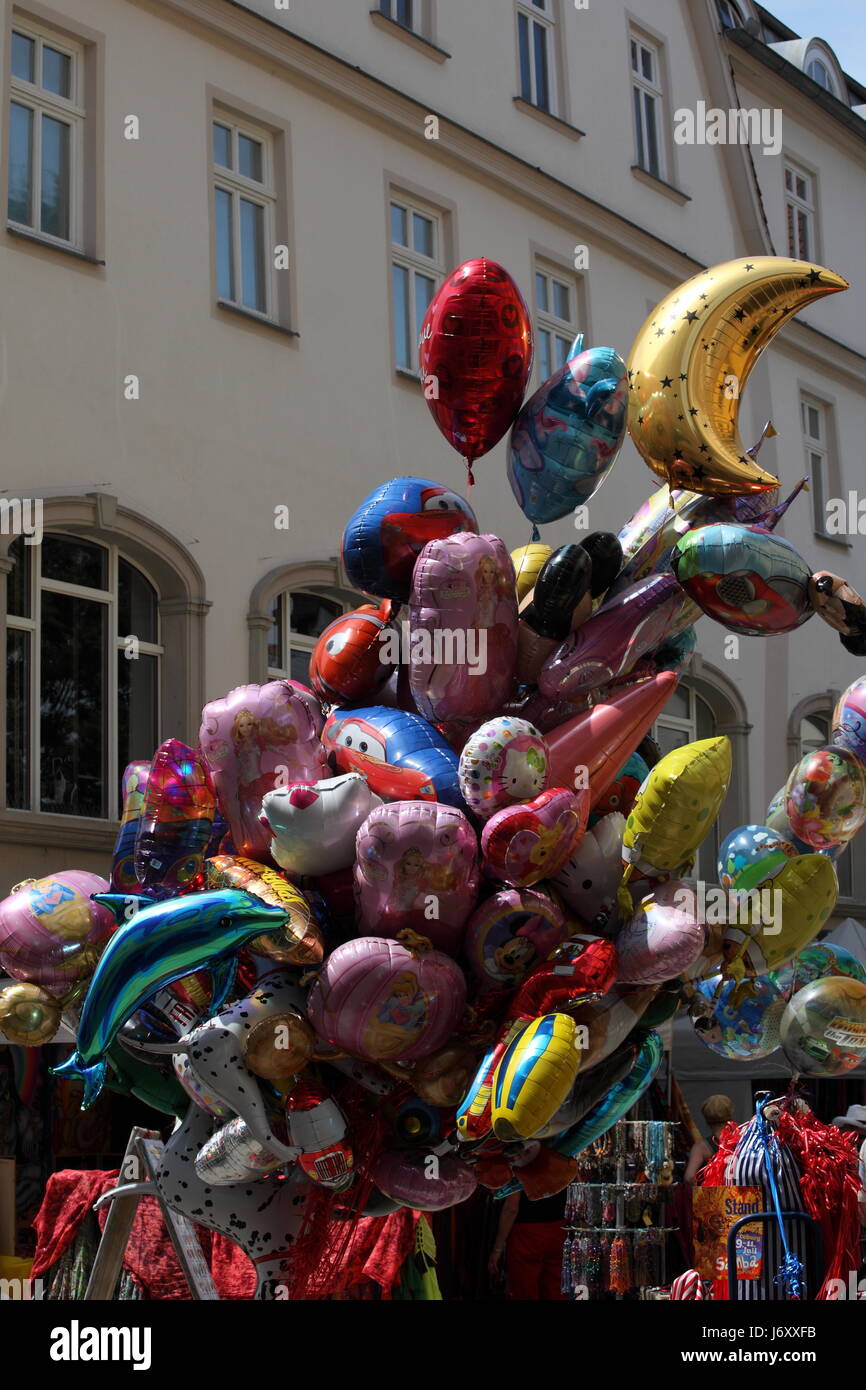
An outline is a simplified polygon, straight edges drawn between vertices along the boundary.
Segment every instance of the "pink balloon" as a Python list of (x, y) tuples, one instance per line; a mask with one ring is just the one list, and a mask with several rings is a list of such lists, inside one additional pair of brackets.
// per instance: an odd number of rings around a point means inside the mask
[(439, 1211), (466, 1201), (476, 1189), (477, 1181), (474, 1171), (461, 1159), (453, 1155), (440, 1156), (432, 1174), (424, 1152), (402, 1152), (388, 1149), (376, 1159), (371, 1171), (372, 1181), (386, 1197), (414, 1210)]
[(488, 875), (517, 887), (528, 887), (558, 872), (577, 847), (585, 831), (589, 812), (589, 789), (575, 792), (556, 786), (542, 793), (532, 801), (500, 810), (485, 824), (481, 841), (484, 870)]
[(706, 929), (696, 920), (696, 898), (693, 888), (679, 880), (671, 880), (657, 888), (639, 903), (634, 917), (621, 928), (616, 938), (616, 945), (619, 957), (618, 983), (640, 985), (659, 984), (675, 978), (695, 962), (704, 950)]
[(679, 631), (674, 620), (683, 607), (684, 592), (672, 574), (662, 574), (640, 580), (620, 595), (608, 601), (553, 652), (540, 672), (538, 683), (540, 692), (551, 699), (573, 699), (583, 691), (607, 684), (626, 673), (648, 652), (660, 645), (664, 637), (672, 637)]
[(537, 962), (544, 959), (569, 933), (562, 909), (544, 892), (525, 888), (500, 890), (479, 906), (470, 919), (465, 933), (465, 954), (473, 973), (487, 989), (511, 989), (521, 983), (528, 972)]
[(475, 833), (461, 810), (436, 802), (400, 801), (378, 807), (369, 814), (357, 833), (355, 881), (359, 928), (377, 936), (393, 937), (407, 928), (429, 938), (437, 949), (453, 955), (459, 950), (465, 923), (476, 901), (480, 877)]
[(40, 985), (55, 997), (61, 997), (94, 969), (100, 948), (113, 932), (115, 923), (112, 913), (104, 906), (92, 901), (92, 894), (109, 892), (108, 881), (88, 871), (65, 870), (38, 880), (26, 880), (0, 903), (0, 964), (12, 978)]
[(211, 771), (219, 802), (230, 831), (235, 854), (269, 863), (270, 832), (260, 821), (263, 795), (279, 786), (297, 782), (316, 783), (329, 775), (325, 753), (318, 739), (324, 723), (321, 708), (312, 692), (294, 682), (276, 681), (263, 685), (245, 685), (204, 706), (199, 737), (201, 751)]
[(466, 987), (463, 972), (453, 960), (436, 950), (414, 953), (398, 942), (363, 936), (338, 947), (329, 956), (307, 999), (307, 1016), (318, 1034), (336, 1047), (368, 1060), (413, 1060), (430, 1055), (448, 1040), (466, 1008)]
[(517, 651), (517, 603), (513, 565), (503, 542), (495, 536), (463, 532), (426, 544), (415, 565), (409, 609), (410, 687), (419, 712), (431, 722), (440, 723), (459, 719), (474, 727), (499, 711), (514, 685)]

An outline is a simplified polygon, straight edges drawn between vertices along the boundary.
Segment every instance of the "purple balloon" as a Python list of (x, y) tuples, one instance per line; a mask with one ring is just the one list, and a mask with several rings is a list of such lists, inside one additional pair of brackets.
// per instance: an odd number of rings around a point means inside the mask
[(584, 691), (604, 685), (628, 672), (646, 654), (677, 633), (686, 595), (672, 574), (651, 576), (636, 583), (625, 592), (608, 601), (573, 634), (552, 653), (539, 675), (539, 691), (550, 699), (572, 699)]
[(337, 947), (328, 957), (307, 1001), (307, 1016), (318, 1034), (334, 1046), (368, 1060), (413, 1060), (430, 1055), (448, 1040), (466, 1008), (466, 986), (463, 972), (453, 960), (438, 951), (411, 951), (400, 943), (382, 938), (362, 937)]
[(65, 870), (38, 880), (24, 880), (0, 905), (0, 964), (12, 978), (37, 984), (56, 997), (62, 997), (77, 982), (92, 973), (101, 947), (113, 932), (115, 925), (113, 914), (104, 906), (91, 900), (94, 893), (107, 893), (110, 884), (104, 879), (88, 871)]
[(372, 1180), (383, 1194), (404, 1206), (416, 1210), (439, 1211), (466, 1201), (477, 1188), (477, 1179), (472, 1169), (460, 1158), (447, 1154), (440, 1157), (433, 1176), (425, 1153), (409, 1153), (387, 1150), (376, 1159), (371, 1171)]

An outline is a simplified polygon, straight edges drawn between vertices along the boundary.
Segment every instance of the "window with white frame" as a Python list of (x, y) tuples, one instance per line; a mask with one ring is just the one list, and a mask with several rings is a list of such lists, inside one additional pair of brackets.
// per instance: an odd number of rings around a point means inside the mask
[(807, 75), (821, 87), (825, 90), (834, 95), (836, 94), (835, 82), (828, 66), (821, 58), (813, 57), (808, 61), (806, 69)]
[(309, 685), (309, 661), (318, 639), (327, 626), (345, 613), (349, 612), (365, 601), (360, 595), (329, 586), (307, 587), (284, 591), (274, 599), (271, 610), (271, 625), (268, 636), (268, 679), (293, 679)]
[(212, 169), (214, 209), (216, 280), (218, 299), (268, 318), (276, 318), (276, 302), (273, 255), (277, 201), (273, 137), (267, 132), (223, 113), (215, 112), (212, 122)]
[[(654, 726), (653, 733), (663, 756), (686, 744), (716, 736), (716, 720), (710, 705), (686, 682), (680, 681)], [(692, 878), (713, 883), (717, 881), (717, 862), (719, 846), (718, 823), (709, 829), (699, 850)]]
[(536, 346), (539, 380), (543, 384), (568, 360), (569, 350), (575, 338), (577, 309), (577, 286), (573, 278), (557, 272), (541, 263), (537, 263), (535, 272)]
[(793, 164), (785, 163), (785, 189), (787, 234), (789, 255), (795, 259), (812, 260), (815, 255), (814, 221), (815, 217), (814, 180), (812, 176)]
[(391, 281), (395, 367), (417, 373), (419, 366), (418, 347), (422, 325), (428, 307), (445, 274), (443, 241), (444, 235), (444, 216), (428, 206), (397, 193), (392, 193), (389, 203)]
[(53, 36), (49, 30), (15, 22), (11, 35), (7, 210), (8, 223), (54, 241), (78, 248), (82, 240), (83, 156), (84, 148), (84, 70), (83, 49), (67, 39)]
[(27, 546), (20, 537), (9, 546), (14, 565), (7, 579), (6, 802), (7, 808), (102, 818), (116, 818), (121, 772), (132, 759), (150, 759), (158, 742), (159, 688), (161, 655), (157, 590), (149, 578), (116, 548), (68, 534), (46, 533), (40, 546)]
[(524, 101), (553, 114), (556, 108), (555, 57), (556, 33), (555, 29), (554, 0), (519, 0), (517, 7), (519, 69), (520, 73), (520, 94)]
[(807, 468), (812, 498), (814, 530), (822, 535), (827, 533), (827, 503), (831, 492), (830, 407), (816, 398), (803, 394), (801, 398), (801, 417)]
[[(799, 754), (800, 758), (820, 748), (827, 747), (831, 742), (832, 711), (829, 704), (825, 708), (814, 711), (801, 718), (799, 732)], [(862, 900), (866, 895), (866, 879), (863, 875), (861, 866), (855, 865), (852, 844), (834, 861), (838, 878), (840, 898)]]
[(424, 12), (426, 0), (379, 0), (379, 10), (383, 15), (411, 31), (422, 34), (424, 29)]
[(718, 0), (718, 8), (723, 28), (727, 29), (729, 28), (742, 27), (742, 18), (737, 7), (732, 0)]
[(662, 130), (664, 97), (661, 82), (661, 61), (659, 47), (642, 36), (632, 33), (630, 37), (630, 52), (633, 113), (636, 149), (636, 162), (639, 168), (662, 180), (665, 176), (664, 144)]

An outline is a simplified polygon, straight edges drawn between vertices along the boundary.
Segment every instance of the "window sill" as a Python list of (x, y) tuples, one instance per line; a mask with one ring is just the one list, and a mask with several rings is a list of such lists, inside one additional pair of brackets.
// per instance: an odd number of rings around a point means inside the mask
[(216, 303), (218, 309), (239, 317), (264, 329), (273, 331), (293, 339), (298, 339), (300, 335), (297, 331), (290, 329), (275, 321), (264, 317), (252, 311), (228, 301), (217, 299)]
[(403, 25), (380, 11), (376, 9), (370, 11), (370, 17), (372, 22), (434, 61), (441, 64), (450, 59), (452, 55), (441, 48), (430, 40)]
[(523, 113), (529, 115), (562, 134), (575, 141), (582, 139), (586, 135), (584, 131), (572, 125), (556, 115), (537, 106), (521, 97), (517, 96), (512, 99), (515, 107)]
[(835, 536), (816, 530), (813, 533), (815, 540), (829, 545), (841, 550), (849, 550), (853, 549), (853, 542), (840, 535)]
[(54, 813), (21, 811), (2, 809), (0, 813), (0, 844), (14, 844), (75, 850), (79, 849), (111, 853), (119, 830), (119, 822), (86, 817), (66, 816)]
[(49, 250), (55, 251), (91, 265), (104, 266), (106, 262), (68, 245), (49, 239), (38, 234), (7, 223), (6, 230), (8, 235), (15, 238)]
[(417, 390), (423, 390), (423, 385), (422, 380), (419, 372), (397, 366), (394, 369), (394, 375), (397, 381), (401, 386), (410, 387), (414, 386)]
[(634, 178), (681, 205), (691, 202), (691, 197), (664, 180), (650, 173), (639, 166), (631, 166), (631, 172)]

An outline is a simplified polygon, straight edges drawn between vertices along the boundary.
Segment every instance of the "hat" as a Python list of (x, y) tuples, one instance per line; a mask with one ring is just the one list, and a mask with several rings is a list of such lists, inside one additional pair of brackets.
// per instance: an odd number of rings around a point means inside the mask
[(845, 1115), (834, 1117), (832, 1124), (838, 1127), (854, 1130), (866, 1134), (866, 1105), (860, 1105), (854, 1104), (849, 1107)]

